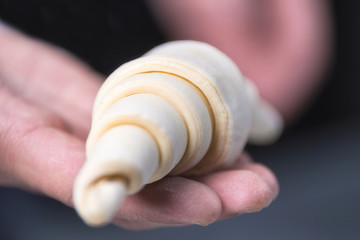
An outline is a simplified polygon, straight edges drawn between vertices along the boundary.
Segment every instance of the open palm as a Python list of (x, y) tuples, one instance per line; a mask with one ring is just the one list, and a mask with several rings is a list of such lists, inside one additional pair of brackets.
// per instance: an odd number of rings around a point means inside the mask
[[(92, 105), (97, 91), (103, 80), (101, 76), (63, 50), (26, 36), (13, 30), (2, 28), (0, 34), (0, 185), (16, 187), (52, 197), (72, 207), (72, 188), (74, 180), (85, 159), (85, 139), (90, 127)], [(130, 229), (143, 229), (167, 226), (195, 224), (207, 225), (215, 221), (235, 216), (244, 213), (258, 211), (269, 205), (278, 194), (278, 184), (273, 174), (266, 166), (252, 162), (248, 155), (243, 154), (231, 168), (220, 170), (199, 178), (169, 177), (147, 186), (141, 192), (126, 199), (114, 220), (115, 224)]]

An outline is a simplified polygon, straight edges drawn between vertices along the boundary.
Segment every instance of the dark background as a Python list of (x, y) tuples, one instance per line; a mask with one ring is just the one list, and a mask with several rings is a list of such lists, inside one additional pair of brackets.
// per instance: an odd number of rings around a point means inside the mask
[[(360, 1), (337, 1), (333, 0), (332, 4), (334, 37), (335, 41), (332, 62), (325, 77), (326, 83), (312, 105), (298, 123), (288, 130), (280, 141), (273, 146), (260, 148), (247, 147), (255, 159), (266, 164), (272, 168), (278, 177), (281, 185), (281, 192), (277, 200), (268, 208), (259, 213), (243, 215), (237, 218), (216, 223), (208, 227), (192, 227), (164, 229), (138, 232), (127, 231), (112, 226), (99, 229), (92, 229), (83, 224), (74, 211), (53, 200), (12, 189), (0, 188), (0, 239), (142, 239), (146, 238), (175, 239), (341, 239), (360, 239), (360, 183), (359, 179), (360, 161), (360, 82), (360, 64), (358, 58), (360, 51)], [(31, 35), (35, 36), (65, 48), (87, 62), (100, 72), (108, 74), (120, 64), (139, 56), (154, 46), (167, 40), (154, 23), (144, 1), (80, 1), (0, 0), (0, 18)]]

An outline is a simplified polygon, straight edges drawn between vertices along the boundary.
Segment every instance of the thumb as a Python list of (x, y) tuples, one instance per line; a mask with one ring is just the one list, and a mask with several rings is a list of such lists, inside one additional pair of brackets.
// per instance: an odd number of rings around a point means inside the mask
[(91, 111), (94, 98), (104, 78), (93, 71), (90, 67), (62, 49), (36, 39), (31, 38), (13, 29), (0, 29), (0, 44), (2, 47), (0, 53), (0, 75), (5, 86), (24, 99), (28, 100), (58, 115), (67, 123), (69, 131), (84, 138), (87, 134), (90, 127)]
[(85, 158), (84, 142), (76, 138), (62, 130), (62, 122), (54, 115), (42, 109), (27, 103), (17, 98), (4, 88), (0, 88), (0, 108), (0, 185), (17, 187), (42, 193), (61, 201), (67, 205), (71, 205), (73, 181)]

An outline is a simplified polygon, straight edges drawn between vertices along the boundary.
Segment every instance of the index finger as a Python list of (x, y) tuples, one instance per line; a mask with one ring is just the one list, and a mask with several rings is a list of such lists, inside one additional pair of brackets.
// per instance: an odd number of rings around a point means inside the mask
[(198, 180), (209, 187), (218, 195), (222, 205), (222, 212), (219, 219), (224, 219), (245, 213), (256, 212), (266, 207), (277, 197), (279, 190), (279, 185), (275, 176), (269, 168), (261, 164), (253, 162), (249, 155), (243, 154), (231, 168), (223, 169), (200, 178)]

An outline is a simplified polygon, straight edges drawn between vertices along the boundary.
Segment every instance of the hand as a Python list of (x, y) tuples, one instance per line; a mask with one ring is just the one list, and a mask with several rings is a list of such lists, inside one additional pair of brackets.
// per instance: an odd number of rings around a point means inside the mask
[(328, 59), (331, 45), (330, 20), (327, 2), (323, 0), (316, 1), (310, 0), (285, 1), (277, 0), (229, 0), (217, 1), (199, 0), (195, 1), (191, 0), (174, 1), (160, 0), (153, 0), (148, 2), (163, 29), (174, 39), (190, 39), (208, 42), (224, 52), (233, 59), (245, 76), (252, 80), (257, 86), (262, 97), (267, 100), (280, 111), (287, 121), (292, 120), (299, 115), (320, 84), (321, 76)]
[[(62, 50), (8, 29), (0, 29), (0, 84), (0, 184), (4, 186), (12, 186), (47, 195), (72, 207), (72, 190), (74, 179), (85, 159), (85, 137), (89, 130), (91, 109), (94, 98), (103, 78)], [(263, 165), (252, 162), (245, 153), (231, 168), (219, 171), (197, 178), (169, 177), (145, 187), (141, 192), (126, 199), (113, 222), (118, 225), (130, 229), (143, 229), (167, 226), (194, 224), (206, 225), (218, 220), (228, 218), (244, 213), (258, 211), (269, 205), (278, 193), (277, 180), (270, 170)]]
[(216, 221), (234, 217), (244, 213), (256, 212), (268, 206), (277, 196), (279, 189), (278, 183), (275, 176), (268, 168), (261, 164), (253, 162), (248, 155), (243, 154), (231, 168), (220, 170), (198, 178), (168, 177), (147, 186), (138, 194), (128, 197), (123, 204), (116, 217), (114, 223), (127, 228), (136, 230), (170, 226), (180, 226), (192, 224), (204, 225), (208, 225)]

